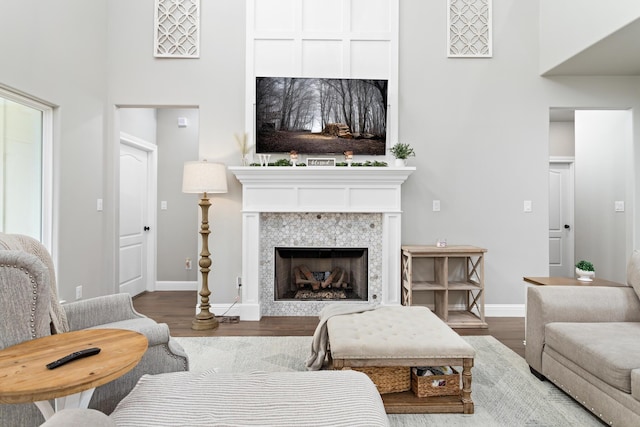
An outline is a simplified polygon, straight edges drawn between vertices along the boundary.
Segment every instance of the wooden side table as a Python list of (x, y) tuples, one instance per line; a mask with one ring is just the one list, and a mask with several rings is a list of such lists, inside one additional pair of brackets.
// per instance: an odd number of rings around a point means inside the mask
[[(125, 374), (136, 366), (146, 351), (148, 343), (145, 336), (133, 331), (117, 329), (91, 329), (53, 335), (31, 340), (0, 350), (0, 403), (19, 403), (34, 402), (47, 420), (56, 412), (65, 408), (87, 408), (95, 388), (111, 381)], [(47, 364), (76, 351), (94, 347), (101, 347), (101, 352), (96, 355), (76, 360), (52, 370), (46, 368)], [(55, 408), (51, 406), (49, 399), (55, 399)]]
[(563, 277), (523, 277), (523, 280), (528, 283), (535, 285), (550, 286), (598, 286), (621, 287), (626, 287), (627, 285), (594, 277), (592, 281), (581, 281), (575, 278)]

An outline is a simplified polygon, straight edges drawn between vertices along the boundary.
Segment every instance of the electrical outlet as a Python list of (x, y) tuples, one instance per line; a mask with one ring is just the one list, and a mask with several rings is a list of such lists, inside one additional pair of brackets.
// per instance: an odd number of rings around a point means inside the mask
[(76, 286), (76, 293), (75, 297), (77, 301), (78, 300), (82, 298), (82, 285), (78, 286)]
[(191, 270), (192, 268), (192, 262), (190, 258), (186, 258), (185, 261), (185, 269), (187, 270)]
[(236, 279), (236, 287), (237, 289), (241, 288), (242, 284), (242, 280), (241, 276), (237, 276)]

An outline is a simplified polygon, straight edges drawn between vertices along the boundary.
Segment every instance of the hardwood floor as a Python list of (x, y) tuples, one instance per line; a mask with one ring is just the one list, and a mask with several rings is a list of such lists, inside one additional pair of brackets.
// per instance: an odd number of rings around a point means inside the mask
[[(216, 330), (196, 331), (191, 329), (191, 322), (195, 315), (196, 292), (190, 291), (160, 291), (156, 292), (144, 293), (135, 297), (133, 301), (135, 309), (139, 312), (161, 323), (167, 323), (172, 336), (181, 337), (216, 336), (312, 336), (318, 322), (317, 317), (263, 317), (259, 322), (251, 321), (244, 321), (236, 323), (221, 323)], [(524, 318), (489, 317), (485, 319), (489, 325), (489, 329), (455, 329), (461, 335), (491, 335), (518, 354), (524, 358)]]

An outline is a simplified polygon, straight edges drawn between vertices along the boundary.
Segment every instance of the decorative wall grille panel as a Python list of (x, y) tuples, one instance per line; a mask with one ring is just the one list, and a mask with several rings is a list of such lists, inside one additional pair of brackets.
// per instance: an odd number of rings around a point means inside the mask
[(154, 53), (154, 57), (187, 58), (199, 58), (200, 28), (200, 0), (155, 0), (155, 22)]
[(492, 25), (491, 0), (448, 0), (448, 57), (492, 57)]

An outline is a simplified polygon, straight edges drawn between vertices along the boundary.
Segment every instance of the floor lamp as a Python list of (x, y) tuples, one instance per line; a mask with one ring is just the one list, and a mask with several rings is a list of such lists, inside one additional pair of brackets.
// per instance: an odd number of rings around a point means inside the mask
[(199, 265), (202, 276), (202, 286), (200, 292), (200, 311), (192, 322), (192, 329), (199, 330), (216, 329), (218, 325), (215, 315), (210, 312), (209, 295), (211, 294), (208, 284), (208, 276), (211, 264), (210, 253), (208, 249), (209, 226), (208, 221), (208, 211), (211, 204), (207, 194), (216, 193), (227, 193), (226, 166), (220, 163), (210, 163), (205, 160), (184, 162), (182, 192), (187, 193), (195, 193), (202, 194), (199, 205), (202, 211), (202, 219), (200, 233), (202, 237), (202, 249), (200, 255)]

